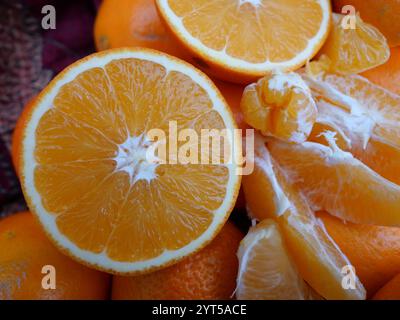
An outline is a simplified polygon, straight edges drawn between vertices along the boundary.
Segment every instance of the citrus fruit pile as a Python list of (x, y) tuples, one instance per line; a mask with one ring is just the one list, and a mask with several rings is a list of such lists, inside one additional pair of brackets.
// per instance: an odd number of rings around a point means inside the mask
[[(388, 1), (382, 19), (375, 19), (371, 13), (373, 1), (353, 1), (355, 12), (346, 16), (341, 1), (317, 0), (103, 0), (94, 27), (94, 38), (98, 52), (77, 61), (56, 76), (40, 94), (29, 102), (17, 123), (13, 138), (13, 162), (31, 213), (20, 213), (0, 221), (0, 246), (9, 248), (0, 253), (0, 298), (5, 299), (302, 299), (398, 299), (400, 266), (400, 103), (399, 25), (396, 17), (400, 12), (398, 1)], [(254, 132), (254, 148), (245, 158), (254, 168), (250, 174), (241, 175), (242, 142), (240, 134), (211, 145), (199, 140), (204, 132), (232, 132), (240, 128)], [(64, 288), (49, 293), (43, 289), (40, 271), (43, 265), (52, 265), (60, 271)]]

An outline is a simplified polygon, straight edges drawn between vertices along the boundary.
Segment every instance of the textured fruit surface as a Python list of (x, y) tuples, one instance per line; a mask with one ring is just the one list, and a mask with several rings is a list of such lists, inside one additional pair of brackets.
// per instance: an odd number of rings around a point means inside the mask
[(396, 94), (400, 95), (400, 47), (395, 47), (390, 49), (390, 56), (389, 60), (385, 63), (370, 70), (363, 72), (361, 75), (367, 78), (372, 82), (383, 87), (392, 92)]
[(384, 286), (374, 295), (373, 299), (376, 300), (400, 300), (400, 274), (398, 274)]
[(392, 93), (381, 87), (375, 85), (363, 77), (356, 75), (342, 75), (322, 72), (317, 77), (302, 76), (311, 88), (313, 96), (317, 103), (318, 113), (317, 120), (310, 137), (311, 141), (327, 144), (327, 140), (320, 134), (327, 130), (335, 132), (338, 146), (345, 151), (349, 151), (357, 158), (380, 175), (395, 183), (400, 184), (400, 177), (398, 173), (400, 169), (400, 128), (398, 124), (400, 120), (400, 111), (398, 107), (400, 103), (400, 96)]
[(385, 0), (381, 1), (373, 0), (333, 0), (333, 8), (335, 12), (341, 13), (344, 6), (349, 5), (353, 6), (356, 12), (360, 13), (362, 19), (378, 28), (388, 40), (390, 46), (394, 47), (400, 45), (400, 21), (398, 17), (400, 10), (400, 2), (397, 0)]
[(13, 165), (15, 170), (18, 176), (20, 170), (19, 168), (21, 156), (21, 146), (23, 135), (23, 130), (26, 125), (26, 121), (34, 103), (35, 97), (33, 97), (27, 102), (18, 119), (12, 135), (12, 141), (11, 152)]
[[(103, 270), (118, 273), (146, 272), (169, 265), (202, 248), (218, 233), (233, 207), (240, 187), (240, 176), (236, 174), (237, 164), (224, 162), (225, 153), (235, 156), (239, 149), (236, 141), (228, 142), (224, 154), (205, 154), (202, 164), (194, 163), (184, 164), (173, 154), (160, 158), (150, 152), (155, 146), (155, 139), (161, 139), (158, 144), (166, 143), (163, 137), (152, 138), (149, 134), (152, 129), (161, 130), (167, 138), (174, 135), (173, 129), (192, 129), (200, 138), (202, 129), (235, 129), (236, 125), (229, 109), (218, 90), (206, 76), (190, 65), (165, 54), (147, 49), (134, 48), (109, 50), (89, 56), (72, 65), (54, 79), (34, 103), (32, 116), (24, 130), (22, 183), (27, 201), (57, 245), (65, 252), (82, 262)], [(211, 164), (211, 157), (218, 159), (217, 164)], [(184, 143), (181, 139), (175, 150), (179, 149)], [(199, 156), (206, 148), (199, 148)]]
[(300, 275), (285, 246), (277, 223), (270, 219), (266, 219), (250, 229), (248, 233), (241, 243), (238, 251), (239, 263), (239, 271), (237, 282), (236, 295), (237, 299), (252, 300), (299, 300), (312, 299), (312, 295), (311, 291)]
[(346, 74), (350, 74), (359, 73), (384, 63), (389, 59), (390, 53), (389, 47), (385, 38), (378, 29), (373, 26), (363, 22), (359, 16), (354, 16), (355, 20), (354, 28), (347, 29), (342, 26), (344, 15), (334, 13), (332, 16), (332, 27), (326, 42), (319, 52), (319, 55), (325, 54), (330, 60), (330, 67), (331, 71)]
[(306, 197), (314, 211), (319, 210), (325, 210), (340, 218), (357, 223), (393, 226), (400, 226), (400, 187), (393, 183), (383, 178), (360, 161), (353, 157), (351, 153), (345, 152), (338, 148), (334, 142), (334, 137), (328, 133), (324, 134), (331, 145), (328, 146), (312, 142), (293, 145), (275, 140), (269, 140), (268, 148), (273, 156), (279, 163), (288, 175), (289, 179)]
[(275, 137), (290, 142), (301, 142), (305, 141), (311, 132), (312, 128), (317, 116), (317, 107), (312, 97), (310, 89), (298, 74), (294, 73), (276, 74), (266, 76), (257, 82), (246, 87), (241, 100), (241, 108), (246, 122), (254, 128), (260, 130), (263, 135)]
[(247, 1), (223, 0), (206, 1), (202, 0), (155, 0), (161, 15), (175, 36), (196, 56), (200, 66), (207, 72), (229, 81), (238, 82), (247, 82), (258, 78), (273, 70), (293, 70), (303, 65), (320, 49), (328, 34), (331, 14), (330, 1), (326, 0), (251, 0)]
[(319, 212), (318, 217), (322, 220), (327, 231), (332, 238), (346, 255), (354, 267), (357, 275), (367, 290), (368, 296), (372, 295), (381, 287), (399, 272), (400, 268), (400, 228), (376, 226), (356, 224), (345, 222), (332, 216), (325, 212)]
[(238, 267), (238, 261), (236, 256), (236, 252), (243, 235), (232, 223), (228, 221), (213, 241), (199, 252), (174, 265), (147, 275), (132, 277), (115, 276), (113, 279), (112, 298), (116, 300), (143, 299), (163, 299), (167, 300), (184, 299), (229, 299), (233, 297)]
[[(361, 283), (356, 278), (356, 290), (344, 290), (341, 284), (342, 278), (341, 269), (350, 262), (347, 258), (332, 240), (316, 217), (302, 194), (287, 177), (287, 172), (283, 171), (277, 158), (271, 156), (262, 139), (257, 135), (255, 146), (256, 151), (254, 172), (250, 175), (243, 177), (243, 187), (249, 211), (251, 217), (260, 220), (271, 218), (278, 222), (288, 249), (302, 277), (318, 294), (327, 299), (365, 299), (365, 291)], [(282, 142), (284, 144), (290, 146), (294, 145)]]
[(97, 50), (103, 50), (122, 47), (144, 47), (158, 50), (181, 58), (185, 58), (185, 50), (169, 34), (158, 14), (154, 0), (120, 0), (116, 1), (110, 0), (103, 0), (99, 9), (94, 26), (94, 37)]
[[(28, 212), (22, 212), (0, 220), (0, 300), (30, 299), (28, 300), (47, 299), (107, 299), (109, 295), (110, 276), (77, 263), (58, 251), (47, 238), (32, 214)], [(42, 288), (42, 281), (48, 284), (45, 278), (49, 271), (42, 272), (42, 268), (49, 265), (55, 268), (56, 289), (46, 290)]]

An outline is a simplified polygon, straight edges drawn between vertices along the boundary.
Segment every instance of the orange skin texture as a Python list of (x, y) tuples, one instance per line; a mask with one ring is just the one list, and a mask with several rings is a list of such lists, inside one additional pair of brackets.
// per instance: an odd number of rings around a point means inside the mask
[(113, 48), (132, 46), (145, 47), (161, 51), (183, 59), (187, 58), (186, 50), (181, 47), (169, 34), (159, 16), (156, 8), (154, 0), (120, 0), (116, 1), (110, 0), (104, 0), (99, 8), (94, 27), (94, 36), (96, 47), (98, 51)]
[(31, 111), (35, 101), (36, 97), (33, 97), (27, 102), (22, 111), (18, 119), (15, 127), (13, 132), (12, 139), (11, 153), (13, 165), (18, 176), (19, 174), (19, 164), (21, 156), (21, 144), (23, 136), (23, 131), (25, 127)]
[(117, 300), (158, 299), (165, 299), (169, 300), (182, 299), (231, 299), (233, 293), (236, 286), (236, 279), (238, 268), (238, 261), (236, 256), (236, 252), (243, 235), (229, 220), (214, 240), (207, 246), (199, 252), (172, 266), (166, 268), (146, 275), (131, 277), (113, 276), (112, 299)]
[(398, 274), (384, 286), (374, 295), (373, 300), (400, 300), (400, 274)]
[(372, 82), (383, 87), (392, 92), (400, 95), (400, 47), (391, 48), (390, 59), (384, 64), (367, 71), (363, 72), (361, 75), (367, 78)]
[(329, 234), (348, 258), (354, 267), (357, 275), (366, 289), (369, 297), (372, 295), (400, 271), (400, 228), (355, 224), (343, 221), (326, 213), (319, 212), (318, 217), (322, 219)]
[[(32, 214), (24, 211), (0, 220), (0, 264), (0, 299), (31, 299), (35, 300), (44, 299), (60, 299), (64, 300), (75, 299), (91, 299), (100, 300), (107, 299), (109, 295), (110, 275), (93, 270), (75, 262), (62, 254), (53, 246), (47, 238)], [(53, 265), (56, 270), (56, 290), (46, 290), (42, 288), (42, 279), (47, 275), (40, 273), (44, 265)]]
[(355, 7), (356, 12), (360, 12), (361, 18), (365, 21), (377, 27), (386, 37), (390, 46), (393, 47), (400, 45), (400, 21), (398, 17), (400, 10), (400, 2), (397, 0), (383, 0), (379, 1), (375, 0), (333, 0), (333, 11), (340, 13), (344, 5), (351, 5)]

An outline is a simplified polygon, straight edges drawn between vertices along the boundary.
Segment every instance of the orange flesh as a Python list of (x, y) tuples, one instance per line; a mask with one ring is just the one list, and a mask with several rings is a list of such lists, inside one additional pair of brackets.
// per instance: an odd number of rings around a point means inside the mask
[[(400, 185), (400, 128), (398, 124), (400, 120), (400, 113), (398, 109), (400, 102), (400, 96), (392, 93), (371, 83), (367, 79), (357, 76), (343, 76), (335, 74), (328, 74), (317, 79), (320, 83), (324, 83), (325, 89), (318, 87), (311, 83), (313, 94), (317, 102), (319, 116), (309, 139), (316, 142), (327, 144), (324, 138), (319, 135), (326, 130), (336, 132), (337, 143), (340, 148), (350, 152), (369, 167), (385, 178)], [(339, 93), (343, 98), (325, 91), (327, 87)], [(351, 111), (351, 106), (354, 102), (360, 106)], [(320, 116), (326, 111), (330, 114), (326, 117)]]
[(204, 0), (192, 1), (168, 0), (169, 5), (178, 17), (182, 19), (182, 23), (191, 34), (209, 48), (219, 51), (225, 50), (227, 54), (233, 57), (255, 63), (261, 63), (266, 61), (279, 62), (289, 60), (305, 49), (308, 43), (308, 39), (313, 38), (318, 33), (323, 14), (322, 10), (317, 1), (308, 1), (305, 5), (304, 0), (276, 1), (258, 1), (262, 4), (253, 4), (249, 1), (229, 0), (212, 1)]
[(389, 226), (400, 226), (400, 187), (383, 178), (356, 159), (349, 153), (342, 151), (335, 146), (327, 147), (317, 143), (307, 142), (302, 144), (292, 145), (274, 140), (270, 140), (267, 145), (271, 153), (287, 173), (292, 183), (304, 193), (314, 210), (325, 210), (338, 217), (356, 223), (373, 224)]
[(292, 185), (286, 174), (275, 159), (270, 156), (266, 147), (260, 145), (259, 139), (256, 145), (255, 170), (251, 175), (243, 177), (243, 185), (247, 203), (252, 217), (261, 220), (268, 218), (275, 219), (279, 224), (291, 255), (304, 280), (315, 290), (326, 299), (363, 299), (365, 292), (360, 282), (356, 281), (357, 290), (344, 290), (341, 285), (341, 268), (348, 264), (348, 260), (328, 235), (314, 214), (307, 202), (296, 186)]
[(139, 261), (159, 256), (164, 250), (180, 248), (198, 237), (208, 228), (213, 218), (213, 211), (219, 208), (225, 196), (229, 173), (227, 168), (219, 165), (159, 165), (156, 169), (157, 177), (149, 182), (142, 179), (132, 184), (126, 171), (115, 171), (118, 146), (129, 137), (136, 137), (153, 128), (164, 129), (168, 138), (168, 120), (177, 120), (178, 128), (194, 128), (198, 134), (202, 128), (225, 128), (223, 120), (217, 112), (212, 110), (212, 103), (205, 90), (183, 74), (173, 71), (167, 73), (161, 65), (137, 59), (112, 60), (103, 68), (93, 68), (80, 74), (77, 78), (63, 86), (55, 98), (53, 107), (44, 114), (37, 127), (35, 156), (37, 163), (35, 170), (35, 185), (42, 198), (45, 209), (54, 215), (59, 231), (83, 249), (96, 253), (104, 252), (115, 261)]
[(263, 135), (276, 137), (283, 140), (296, 143), (302, 142), (306, 140), (310, 133), (317, 116), (317, 109), (312, 97), (310, 91), (299, 75), (292, 73), (287, 74), (280, 74), (268, 75), (245, 88), (241, 101), (241, 108), (246, 122), (253, 127), (261, 131)]
[(329, 57), (331, 63), (330, 70), (344, 74), (353, 74), (362, 72), (384, 63), (387, 61), (390, 55), (390, 50), (385, 38), (378, 29), (362, 21), (359, 16), (355, 16), (355, 29), (349, 28), (345, 29), (342, 25), (346, 16), (334, 13), (332, 16), (332, 28), (326, 42), (319, 52), (319, 56), (323, 54)]

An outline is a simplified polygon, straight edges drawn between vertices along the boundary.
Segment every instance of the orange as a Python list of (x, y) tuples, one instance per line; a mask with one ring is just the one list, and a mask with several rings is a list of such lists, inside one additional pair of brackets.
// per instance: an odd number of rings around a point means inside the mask
[(288, 71), (295, 70), (312, 58), (321, 47), (329, 32), (331, 9), (329, 0), (245, 0), (241, 1), (231, 0), (216, 0), (212, 1), (198, 0), (155, 0), (162, 18), (176, 38), (192, 53), (198, 66), (207, 72), (220, 78), (232, 82), (247, 83), (275, 70)]
[(256, 129), (260, 130), (263, 135), (272, 136), (287, 141), (296, 143), (305, 141), (310, 134), (317, 115), (317, 108), (310, 91), (306, 84), (298, 74), (294, 73), (286, 74), (272, 74), (260, 79), (257, 83), (247, 86), (243, 94), (241, 102), (241, 107), (246, 122)]
[(347, 29), (342, 26), (344, 15), (334, 13), (332, 16), (333, 26), (326, 42), (319, 52), (319, 55), (325, 54), (330, 60), (330, 70), (336, 72), (347, 74), (359, 73), (384, 63), (389, 59), (390, 51), (386, 39), (375, 27), (362, 21), (358, 15), (354, 16), (355, 22), (354, 29), (350, 28)]
[(380, 176), (349, 153), (342, 150), (335, 144), (332, 132), (327, 131), (324, 135), (330, 146), (312, 142), (305, 142), (301, 144), (290, 144), (272, 139), (268, 140), (268, 148), (272, 155), (287, 174), (291, 183), (303, 193), (314, 210), (325, 210), (336, 216), (348, 221), (365, 224), (372, 224), (390, 226), (400, 226), (400, 187)]
[(185, 57), (185, 51), (178, 42), (171, 37), (167, 31), (157, 12), (154, 0), (120, 0), (116, 1), (110, 0), (103, 0), (97, 14), (94, 27), (94, 38), (97, 51), (128, 46), (133, 47), (139, 46), (158, 50), (181, 58)]
[(220, 91), (224, 97), (228, 104), (233, 114), (237, 124), (238, 128), (244, 130), (249, 128), (244, 119), (244, 117), (240, 107), (240, 103), (242, 95), (244, 90), (244, 86), (242, 85), (227, 82), (216, 79), (212, 79), (214, 83)]
[[(342, 268), (350, 264), (348, 259), (331, 239), (321, 224), (315, 217), (307, 201), (299, 189), (288, 180), (288, 172), (283, 171), (278, 162), (278, 157), (272, 157), (265, 145), (264, 140), (260, 135), (256, 135), (255, 148), (254, 170), (252, 174), (243, 177), (243, 186), (250, 217), (261, 221), (270, 218), (278, 222), (284, 240), (289, 253), (298, 269), (301, 276), (319, 295), (326, 299), (365, 299), (365, 291), (360, 281), (356, 280), (356, 290), (347, 290), (342, 287)], [(297, 146), (297, 144), (290, 144), (282, 142), (286, 145)]]
[(363, 20), (377, 27), (384, 35), (388, 40), (390, 46), (392, 47), (400, 45), (400, 22), (398, 18), (400, 11), (400, 2), (397, 0), (383, 0), (379, 1), (375, 0), (333, 0), (333, 7), (335, 12), (342, 13), (342, 8), (347, 5), (353, 6), (357, 12), (359, 12)]
[[(187, 140), (186, 133), (202, 138), (203, 130), (217, 129), (231, 131), (237, 126), (224, 99), (209, 78), (189, 64), (166, 54), (147, 49), (133, 48), (104, 51), (91, 55), (73, 64), (53, 79), (36, 100), (24, 131), (21, 167), (21, 177), (24, 194), (30, 208), (35, 213), (55, 244), (64, 252), (83, 263), (102, 270), (120, 274), (145, 273), (168, 266), (201, 249), (214, 238), (227, 219), (235, 203), (240, 187), (239, 165), (228, 157), (235, 159), (240, 151), (238, 139), (225, 139), (223, 153), (209, 152), (209, 144), (199, 148), (194, 138)], [(187, 159), (188, 149), (197, 159)], [(179, 134), (179, 144), (174, 136)]]
[(396, 276), (386, 284), (374, 295), (373, 299), (376, 300), (400, 300), (400, 274)]
[(160, 299), (164, 300), (187, 299), (229, 299), (233, 296), (238, 267), (238, 261), (236, 255), (240, 240), (244, 237), (242, 234), (232, 223), (228, 221), (217, 236), (210, 244), (200, 251), (175, 265), (147, 275), (132, 277), (115, 276), (113, 279), (112, 299)]
[[(43, 232), (31, 213), (25, 211), (0, 220), (0, 300), (31, 299), (107, 299), (109, 294), (110, 277), (106, 274), (86, 267), (75, 262), (62, 254), (52, 245)], [(48, 284), (46, 276), (49, 272), (42, 268), (46, 266), (53, 266), (55, 271), (55, 289), (43, 289), (42, 282)]]
[(385, 63), (381, 65), (362, 73), (362, 75), (374, 83), (381, 86), (394, 93), (400, 95), (400, 47), (396, 47), (390, 49), (390, 56), (389, 60)]
[(26, 125), (26, 122), (28, 118), (28, 114), (29, 114), (34, 104), (35, 96), (26, 103), (18, 119), (15, 127), (13, 132), (12, 139), (11, 151), (12, 159), (15, 171), (19, 176), (19, 164), (21, 156), (21, 145), (23, 133), (23, 129)]
[(348, 222), (347, 223), (324, 212), (319, 212), (317, 217), (321, 218), (327, 231), (347, 257), (355, 268), (356, 273), (365, 287), (370, 297), (373, 294), (400, 271), (400, 228), (355, 224)]
[(239, 271), (237, 283), (236, 295), (237, 299), (254, 300), (299, 300), (312, 299), (312, 294), (310, 289), (300, 276), (296, 267), (290, 256), (281, 236), (278, 224), (270, 219), (266, 219), (250, 229), (248, 233), (241, 243), (238, 251), (239, 263)]
[(335, 132), (338, 146), (344, 150), (350, 152), (370, 168), (383, 177), (395, 183), (400, 185), (400, 177), (398, 173), (400, 169), (400, 128), (399, 124), (400, 118), (399, 106), (400, 102), (400, 96), (392, 93), (379, 86), (373, 84), (363, 77), (356, 75), (343, 75), (322, 72), (317, 75), (302, 75), (312, 90), (313, 96), (317, 103), (318, 113), (317, 121), (318, 125), (314, 127), (310, 137), (311, 141), (327, 144), (327, 140), (320, 134), (327, 130)]

